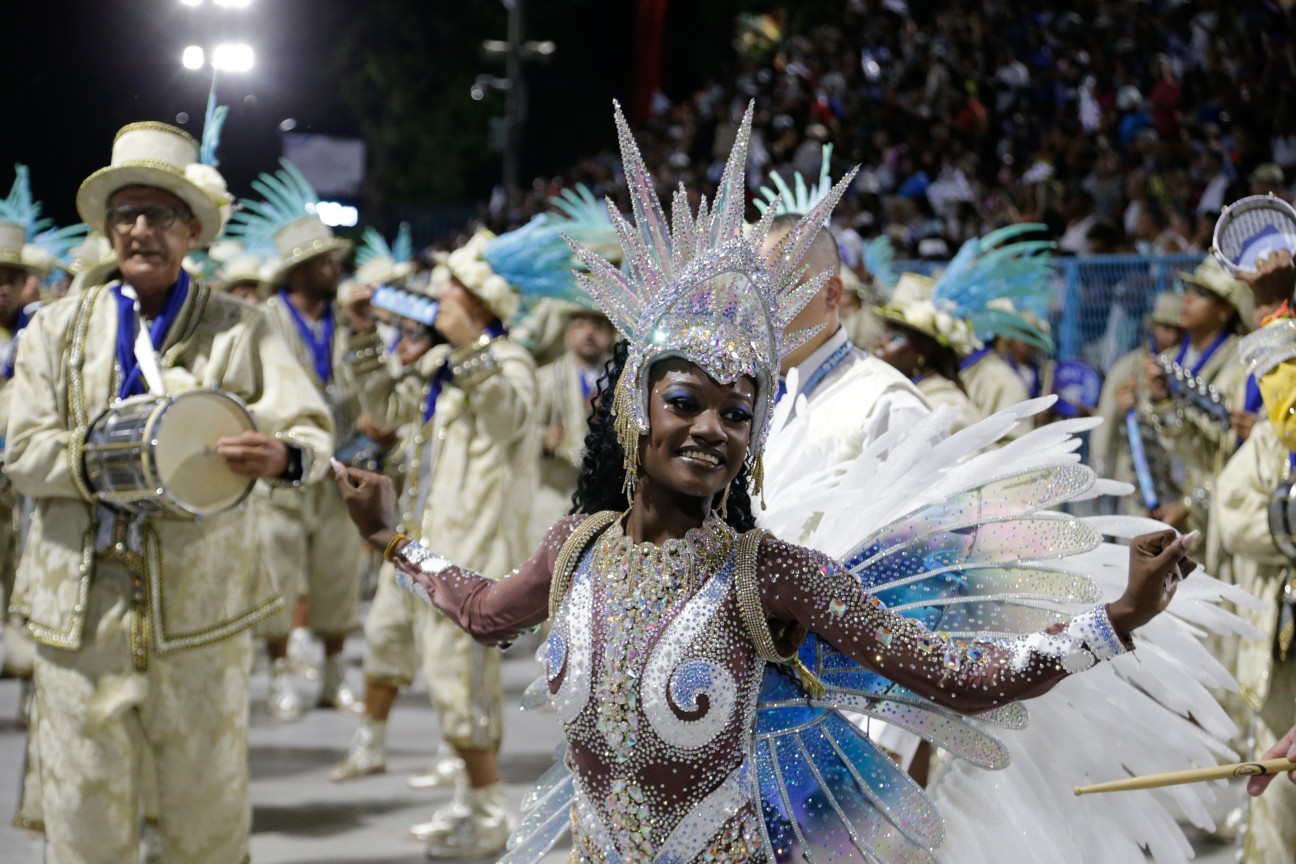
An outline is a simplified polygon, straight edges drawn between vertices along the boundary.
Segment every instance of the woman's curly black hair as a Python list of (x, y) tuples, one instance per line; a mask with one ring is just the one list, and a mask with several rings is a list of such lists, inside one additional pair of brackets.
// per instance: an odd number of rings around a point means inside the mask
[[(612, 413), (613, 392), (627, 361), (629, 349), (626, 340), (620, 340), (615, 345), (612, 359), (607, 363), (598, 383), (598, 391), (589, 421), (589, 430), (584, 443), (583, 463), (576, 490), (572, 497), (572, 513), (590, 514), (605, 510), (624, 511), (630, 506), (623, 489), (624, 475), (624, 452), (616, 435)], [(726, 522), (738, 532), (745, 532), (756, 528), (748, 486), (748, 468), (746, 461), (730, 485)]]

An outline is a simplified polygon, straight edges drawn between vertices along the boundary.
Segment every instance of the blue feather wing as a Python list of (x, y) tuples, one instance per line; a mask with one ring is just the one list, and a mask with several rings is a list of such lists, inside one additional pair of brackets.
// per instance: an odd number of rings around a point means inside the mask
[[(816, 699), (803, 689), (799, 678), (784, 667), (768, 667), (757, 705), (757, 752), (763, 811), (772, 844), (809, 852), (816, 860), (928, 861), (941, 836), (941, 821), (934, 808), (840, 711), (851, 712), (905, 729), (982, 768), (1005, 768), (1010, 754), (991, 729), (1022, 729), (1029, 718), (1023, 705), (1007, 704), (972, 721), (915, 693), (855, 661), (813, 633), (802, 644), (797, 659), (823, 683), (826, 693)], [(932, 631), (966, 642), (1008, 638), (1066, 620), (1063, 605), (1095, 600), (1098, 592), (1091, 580), (1053, 561), (1092, 549), (1101, 539), (1091, 527), (1046, 510), (1093, 486), (1093, 473), (1079, 465), (1058, 464), (1019, 471), (956, 493), (892, 522), (858, 543), (843, 565), (880, 601), (899, 614), (919, 620)], [(930, 650), (944, 650), (941, 640), (933, 637)]]
[(773, 730), (766, 715), (765, 732), (758, 728), (754, 747), (763, 819), (776, 861), (838, 862), (849, 861), (916, 864), (930, 864), (935, 861), (931, 851), (943, 839), (943, 824), (938, 813), (921, 789), (853, 725), (833, 709), (810, 708), (802, 723), (780, 724)]

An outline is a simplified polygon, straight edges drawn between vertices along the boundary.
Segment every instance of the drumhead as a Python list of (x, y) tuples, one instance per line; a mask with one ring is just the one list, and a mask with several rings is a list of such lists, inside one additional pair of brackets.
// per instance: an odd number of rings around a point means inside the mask
[(1211, 251), (1225, 268), (1235, 275), (1255, 271), (1258, 263), (1273, 252), (1284, 249), (1296, 251), (1296, 208), (1272, 195), (1246, 197), (1225, 208), (1216, 224)]
[(235, 436), (256, 429), (251, 417), (241, 402), (229, 395), (215, 390), (193, 390), (176, 395), (157, 420), (150, 434), (156, 443), (152, 448), (155, 472), (163, 493), (183, 509), (198, 516), (214, 514), (238, 505), (249, 492), (256, 480), (235, 473), (216, 452), (217, 442), (222, 438)]

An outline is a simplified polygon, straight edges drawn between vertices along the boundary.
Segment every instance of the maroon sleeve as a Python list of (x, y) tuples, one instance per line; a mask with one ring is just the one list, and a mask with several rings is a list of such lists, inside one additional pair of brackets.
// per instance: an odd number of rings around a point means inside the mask
[(548, 617), (549, 590), (556, 558), (563, 544), (585, 516), (568, 516), (554, 524), (530, 559), (504, 578), (497, 581), (453, 564), (416, 542), (407, 544), (394, 557), (398, 583), (405, 589), (429, 602), (475, 639), (485, 644), (499, 644), (511, 641), (521, 632), (542, 622)]
[(890, 611), (835, 561), (810, 550), (767, 538), (761, 548), (759, 566), (761, 596), (765, 612), (775, 624), (772, 630), (798, 633), (813, 632), (862, 665), (935, 702), (966, 714), (983, 712), (1012, 701), (1041, 695), (1072, 671), (1081, 671), (1130, 647), (1112, 629), (1105, 607), (1100, 606), (1076, 616), (1069, 622), (1029, 635), (995, 642), (964, 642), (928, 629), (920, 623)]

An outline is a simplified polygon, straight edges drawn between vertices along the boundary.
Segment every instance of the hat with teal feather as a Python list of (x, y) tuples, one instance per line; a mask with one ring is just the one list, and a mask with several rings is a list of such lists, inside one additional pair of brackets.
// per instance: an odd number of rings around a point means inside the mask
[(76, 198), (78, 213), (86, 224), (97, 227), (104, 224), (107, 204), (118, 190), (130, 186), (146, 186), (160, 188), (176, 196), (187, 205), (201, 225), (196, 245), (205, 246), (220, 235), (231, 215), (234, 201), (217, 166), (216, 151), (229, 107), (216, 105), (214, 77), (208, 98), (201, 143), (179, 128), (160, 122), (133, 123), (121, 128), (114, 140), (110, 165), (93, 173), (82, 183)]
[(15, 259), (13, 243), (18, 239), (18, 232), (11, 227), (0, 229), (0, 261), (23, 268), (43, 279), (48, 277), (55, 269), (70, 270), (72, 249), (84, 241), (88, 228), (80, 223), (62, 228), (55, 226), (52, 219), (42, 216), (42, 204), (32, 196), (28, 167), (20, 163), (15, 165), (15, 179), (8, 196), (0, 201), (0, 219), (10, 226), (15, 223), (22, 226), (21, 249)]
[(1051, 353), (1054, 341), (1041, 325), (1047, 315), (1026, 316), (1021, 310), (1047, 308), (1051, 275), (1051, 241), (1016, 239), (1043, 230), (1043, 225), (1025, 224), (1005, 227), (966, 242), (937, 280), (908, 273), (902, 275), (889, 302), (876, 311), (884, 318), (924, 333), (964, 356), (973, 352), (987, 339), (996, 336), (1019, 339)]
[(621, 261), (621, 248), (605, 203), (597, 201), (587, 187), (579, 185), (573, 189), (566, 189), (549, 201), (555, 211), (538, 215), (522, 227), (495, 238), (484, 247), (482, 257), (496, 273), (518, 289), (523, 307), (533, 306), (538, 300), (554, 300), (585, 311), (598, 311), (594, 301), (581, 285), (575, 274), (587, 268), (573, 252), (567, 237), (594, 252), (602, 260), (615, 264)]
[(389, 244), (379, 231), (372, 227), (366, 227), (355, 253), (355, 281), (361, 284), (374, 287), (403, 281), (415, 271), (413, 242), (409, 223), (402, 222), (393, 241)]
[(279, 264), (271, 273), (269, 281), (274, 285), (282, 282), (287, 273), (297, 266), (325, 254), (348, 251), (351, 247), (351, 241), (336, 236), (317, 214), (319, 197), (314, 188), (297, 167), (286, 159), (280, 159), (280, 171), (262, 173), (251, 185), (263, 197), (261, 201), (243, 200), (230, 222), (228, 233), (231, 238), (241, 240), (248, 247), (272, 246), (277, 252)]

